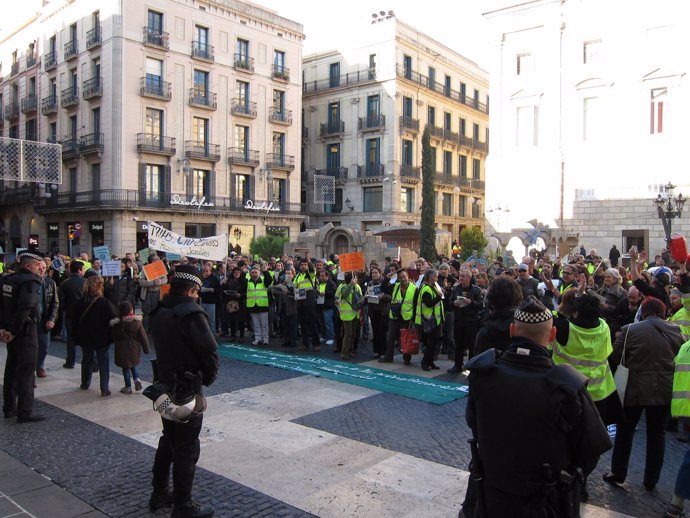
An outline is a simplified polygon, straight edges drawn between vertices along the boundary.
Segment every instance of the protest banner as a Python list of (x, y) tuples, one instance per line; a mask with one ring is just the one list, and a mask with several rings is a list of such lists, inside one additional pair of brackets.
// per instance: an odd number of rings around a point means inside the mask
[(156, 279), (167, 275), (167, 269), (163, 261), (157, 261), (143, 266), (144, 273), (147, 280), (151, 281)]
[(192, 238), (183, 236), (173, 232), (149, 220), (148, 225), (148, 243), (150, 248), (168, 253), (171, 252), (190, 257), (215, 261), (223, 261), (227, 255), (228, 245), (228, 237), (226, 233), (220, 235), (202, 238)]
[(121, 274), (121, 262), (117, 260), (112, 261), (110, 260), (106, 260), (102, 262), (101, 273), (104, 277), (112, 276), (115, 277), (119, 277)]
[(94, 254), (94, 258), (98, 259), (102, 262), (109, 261), (110, 257), (109, 247), (106, 245), (93, 248)]
[(341, 272), (349, 272), (364, 271), (365, 267), (365, 260), (363, 252), (352, 252), (352, 253), (339, 254), (339, 264)]

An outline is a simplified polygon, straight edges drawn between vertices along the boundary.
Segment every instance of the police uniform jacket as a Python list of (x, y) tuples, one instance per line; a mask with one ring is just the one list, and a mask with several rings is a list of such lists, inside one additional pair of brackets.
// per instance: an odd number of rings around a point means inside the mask
[(201, 383), (206, 386), (211, 385), (217, 377), (219, 369), (219, 358), (217, 352), (217, 344), (210, 328), (208, 318), (203, 308), (190, 297), (167, 294), (151, 314), (151, 331), (157, 358), (159, 381), (172, 386), (188, 372), (201, 375)]
[(15, 336), (22, 336), (30, 333), (32, 326), (38, 323), (39, 317), (37, 307), (39, 300), (40, 279), (27, 269), (21, 268), (16, 273), (5, 275), (2, 279), (2, 310), (0, 314), (0, 329), (5, 329)]
[(513, 337), (507, 351), (501, 354), (492, 349), (474, 357), (465, 367), (470, 370), (469, 381), (470, 390), (466, 415), (466, 420), (478, 442), (485, 477), (483, 485), (488, 516), (506, 518), (527, 516), (525, 510), (544, 494), (547, 479), (543, 465), (547, 462), (556, 477), (562, 470), (572, 471), (579, 466), (588, 475), (596, 465), (600, 455), (611, 447), (611, 441), (586, 390), (586, 378), (568, 365), (554, 366), (547, 350), (525, 338)]

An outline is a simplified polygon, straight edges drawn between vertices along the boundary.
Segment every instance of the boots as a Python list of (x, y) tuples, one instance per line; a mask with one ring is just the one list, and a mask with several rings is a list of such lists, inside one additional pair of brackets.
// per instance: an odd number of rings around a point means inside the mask
[(159, 509), (170, 505), (173, 503), (172, 494), (168, 489), (164, 489), (160, 490), (154, 489), (149, 500), (149, 508), (154, 511)]
[(170, 518), (209, 518), (214, 516), (214, 509), (209, 505), (205, 505), (203, 506), (191, 500), (183, 504), (175, 504)]

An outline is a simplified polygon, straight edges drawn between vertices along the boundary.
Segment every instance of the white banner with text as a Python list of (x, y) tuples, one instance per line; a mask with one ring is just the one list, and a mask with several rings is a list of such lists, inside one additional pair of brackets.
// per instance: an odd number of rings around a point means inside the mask
[(220, 235), (202, 238), (196, 238), (186, 237), (173, 232), (153, 222), (151, 220), (148, 224), (148, 242), (149, 248), (168, 253), (168, 252), (184, 256), (215, 261), (223, 261), (227, 255), (228, 247), (228, 237), (226, 233)]

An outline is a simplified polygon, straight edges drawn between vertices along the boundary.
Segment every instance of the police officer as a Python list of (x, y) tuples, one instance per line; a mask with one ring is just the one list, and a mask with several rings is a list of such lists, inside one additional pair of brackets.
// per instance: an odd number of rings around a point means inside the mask
[(0, 311), (0, 340), (7, 342), (7, 354), (3, 385), (3, 409), (5, 418), (17, 417), (17, 422), (24, 423), (42, 421), (45, 417), (32, 414), (34, 398), (34, 389), (38, 342), (37, 333), (40, 280), (40, 270), (43, 260), (41, 255), (32, 251), (26, 251), (18, 256), (19, 267), (15, 273), (6, 275), (0, 283), (2, 290), (2, 311)]
[(612, 447), (610, 438), (586, 389), (586, 378), (568, 365), (554, 366), (547, 347), (555, 336), (552, 313), (534, 297), (529, 297), (516, 309), (510, 330), (511, 343), (507, 351), (501, 354), (492, 348), (467, 362), (470, 391), (467, 406), (466, 419), (474, 438), (470, 481), (466, 498), (460, 516), (495, 518), (524, 518), (542, 516), (579, 517), (581, 481), (595, 468), (600, 455)]
[[(192, 265), (179, 265), (173, 274), (170, 291), (151, 313), (151, 328), (157, 356), (157, 381), (164, 384), (180, 399), (201, 394), (201, 385), (210, 386), (217, 377), (219, 366), (216, 341), (210, 327), (207, 315), (197, 302), (204, 279)], [(197, 518), (214, 516), (213, 507), (201, 506), (192, 500), (192, 488), (195, 468), (200, 452), (199, 435), (203, 420), (203, 413), (193, 412), (188, 421), (183, 422), (162, 418), (163, 434), (160, 439), (153, 466), (153, 490), (148, 506), (154, 510), (169, 504), (172, 498), (174, 506), (171, 518)], [(173, 470), (173, 493), (169, 494), (168, 485), (171, 463)]]

